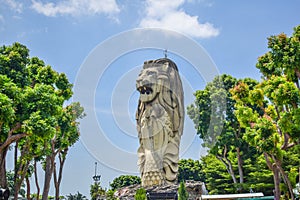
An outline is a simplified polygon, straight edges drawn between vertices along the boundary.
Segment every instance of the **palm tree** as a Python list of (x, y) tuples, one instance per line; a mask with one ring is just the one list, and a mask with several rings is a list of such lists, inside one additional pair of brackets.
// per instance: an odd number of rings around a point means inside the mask
[(67, 200), (87, 200), (86, 196), (85, 196), (77, 191), (77, 194), (72, 195), (71, 193), (65, 197), (67, 197)]

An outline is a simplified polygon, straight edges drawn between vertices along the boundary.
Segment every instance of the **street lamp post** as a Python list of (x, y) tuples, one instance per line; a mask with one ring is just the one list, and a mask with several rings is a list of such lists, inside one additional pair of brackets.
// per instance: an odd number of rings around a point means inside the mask
[[(97, 175), (97, 162), (95, 162), (95, 175), (92, 177), (94, 181), (95, 186), (97, 186), (96, 200), (100, 200), (102, 199), (100, 194), (99, 193), (99, 189), (101, 189), (101, 188), (99, 183), (101, 178), (101, 175)], [(98, 188), (99, 186), (100, 188)]]
[(95, 175), (92, 177), (96, 184), (97, 183), (100, 181), (101, 177), (101, 175), (97, 175), (97, 162), (95, 162)]

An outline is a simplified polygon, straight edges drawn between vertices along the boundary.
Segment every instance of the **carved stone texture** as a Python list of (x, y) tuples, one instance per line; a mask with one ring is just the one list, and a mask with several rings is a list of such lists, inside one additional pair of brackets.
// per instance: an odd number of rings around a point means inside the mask
[(140, 145), (138, 152), (138, 163), (142, 181), (142, 185), (144, 187), (157, 185), (174, 184), (177, 180), (178, 166), (180, 141), (183, 130), (184, 118), (184, 108), (182, 83), (178, 71), (176, 64), (171, 60), (166, 58), (148, 61), (144, 63), (143, 68), (138, 77), (136, 83), (136, 87), (140, 94), (138, 106), (136, 114), (137, 126)]
[[(186, 181), (185, 184), (186, 189), (189, 194), (189, 200), (197, 200), (201, 199), (201, 195), (206, 194), (208, 194), (206, 190), (205, 185), (203, 182), (198, 181), (194, 181), (190, 180), (192, 181)], [(171, 194), (175, 194), (178, 192), (179, 184), (170, 184), (172, 185), (156, 186), (146, 187), (146, 192), (148, 197), (155, 196), (159, 196), (157, 195), (150, 195), (153, 194), (160, 194), (160, 196), (166, 196)], [(137, 190), (142, 186), (138, 184), (135, 185), (128, 186), (118, 189), (114, 194), (115, 197), (121, 200), (133, 200)], [(165, 199), (163, 198), (158, 198), (161, 199)], [(147, 199), (151, 199), (153, 198), (149, 198)]]

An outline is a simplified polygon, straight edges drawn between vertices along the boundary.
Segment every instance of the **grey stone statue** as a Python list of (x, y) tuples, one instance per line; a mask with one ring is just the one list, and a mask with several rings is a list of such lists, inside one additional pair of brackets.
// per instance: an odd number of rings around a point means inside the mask
[(178, 71), (176, 64), (171, 60), (166, 58), (156, 60), (146, 61), (136, 81), (136, 87), (140, 94), (138, 106), (136, 114), (137, 127), (140, 145), (138, 151), (138, 163), (142, 181), (142, 186), (147, 187), (147, 186), (171, 184), (176, 183), (177, 179), (180, 141), (183, 130), (184, 118), (184, 108), (182, 83)]

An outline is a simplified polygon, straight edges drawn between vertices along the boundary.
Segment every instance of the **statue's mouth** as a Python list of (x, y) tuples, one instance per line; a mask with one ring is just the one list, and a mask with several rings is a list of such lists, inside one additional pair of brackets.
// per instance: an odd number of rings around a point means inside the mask
[(153, 93), (153, 90), (151, 86), (153, 85), (149, 84), (147, 85), (141, 86), (136, 89), (142, 94), (147, 94), (148, 95)]

